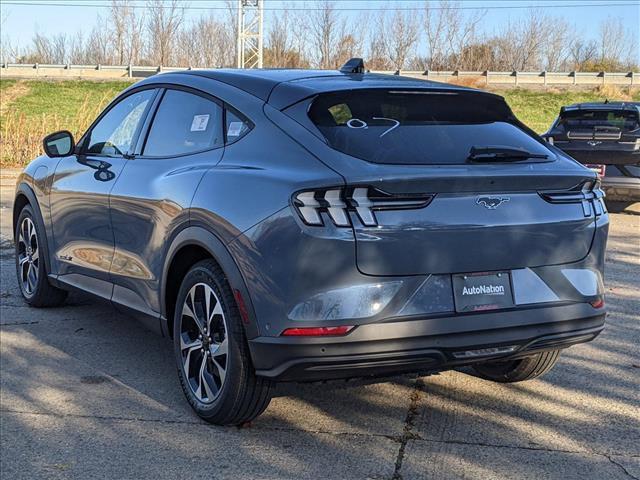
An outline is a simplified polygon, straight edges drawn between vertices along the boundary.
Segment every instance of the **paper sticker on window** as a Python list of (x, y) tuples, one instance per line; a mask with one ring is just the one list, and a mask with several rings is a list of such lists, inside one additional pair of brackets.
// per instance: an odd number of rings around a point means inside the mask
[(243, 124), (243, 122), (230, 122), (227, 131), (227, 135), (228, 137), (232, 137), (239, 136), (242, 130)]
[(196, 131), (205, 131), (207, 127), (210, 116), (211, 115), (207, 114), (203, 115), (194, 115), (190, 130), (193, 132)]

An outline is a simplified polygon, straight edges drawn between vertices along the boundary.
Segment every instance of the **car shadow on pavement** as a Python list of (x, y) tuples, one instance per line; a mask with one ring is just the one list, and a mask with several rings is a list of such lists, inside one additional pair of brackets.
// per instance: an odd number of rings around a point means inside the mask
[(12, 260), (3, 260), (0, 398), (3, 472), (17, 476), (40, 475), (67, 477), (176, 478), (195, 465), (199, 473), (222, 478), (373, 478), (466, 477), (630, 478), (639, 476), (640, 438), (640, 328), (638, 321), (637, 237), (613, 233), (607, 255), (607, 328), (595, 341), (564, 351), (556, 368), (541, 378), (520, 384), (496, 384), (475, 377), (469, 369), (419, 377), (408, 375), (385, 379), (278, 385), (271, 405), (263, 415), (244, 428), (210, 426), (196, 416), (182, 396), (169, 341), (145, 331), (136, 321), (88, 298), (74, 295), (69, 306), (48, 310), (29, 309), (22, 303), (11, 272)]

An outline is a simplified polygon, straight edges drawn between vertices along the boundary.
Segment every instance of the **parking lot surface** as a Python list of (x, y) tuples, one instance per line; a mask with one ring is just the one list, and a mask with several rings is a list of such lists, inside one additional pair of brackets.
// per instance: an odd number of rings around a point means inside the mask
[(534, 381), (508, 385), (491, 383), (477, 378), (468, 370), (447, 372), (424, 377), (400, 376), (373, 385), (363, 381), (279, 385), (268, 411), (245, 428), (208, 426), (189, 409), (180, 389), (169, 342), (145, 330), (132, 319), (86, 297), (73, 295), (66, 307), (46, 310), (30, 309), (23, 304), (15, 279), (10, 224), (13, 180), (3, 178), (0, 208), (1, 325), (0, 330), (0, 477), (5, 478), (289, 478), (302, 479), (483, 478), (640, 479), (640, 214), (612, 215), (606, 274), (608, 326), (594, 342), (566, 349), (554, 371)]

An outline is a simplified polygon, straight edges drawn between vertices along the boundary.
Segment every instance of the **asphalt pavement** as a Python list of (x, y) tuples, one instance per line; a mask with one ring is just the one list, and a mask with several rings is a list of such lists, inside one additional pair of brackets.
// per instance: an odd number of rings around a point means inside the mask
[(373, 384), (361, 381), (279, 385), (274, 400), (264, 414), (245, 428), (210, 426), (193, 414), (180, 391), (169, 341), (152, 334), (126, 316), (85, 296), (73, 295), (65, 307), (45, 310), (28, 308), (21, 299), (15, 279), (10, 225), (13, 178), (0, 178), (0, 473), (3, 479), (40, 478), (190, 478), (394, 479), (433, 478), (640, 479), (640, 214), (612, 215), (606, 274), (608, 324), (604, 333), (593, 342), (566, 349), (554, 370), (537, 380), (511, 385), (496, 384), (477, 378), (468, 370), (447, 372), (424, 377), (400, 376)]

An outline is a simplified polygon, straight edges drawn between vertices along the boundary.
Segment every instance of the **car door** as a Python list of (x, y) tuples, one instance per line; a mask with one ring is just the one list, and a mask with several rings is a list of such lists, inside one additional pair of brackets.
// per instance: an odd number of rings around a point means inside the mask
[(221, 161), (224, 143), (222, 123), (223, 117), (223, 104), (212, 97), (197, 91), (176, 87), (164, 90), (155, 112), (148, 118), (138, 142), (135, 156), (127, 161), (123, 171), (111, 193), (110, 206), (115, 244), (114, 259), (111, 268), (111, 280), (114, 284), (113, 302), (138, 312), (157, 317), (162, 311), (159, 294), (166, 252), (173, 238), (180, 230), (188, 225), (190, 204), (195, 191), (205, 172)]
[(79, 142), (75, 154), (62, 158), (58, 164), (52, 182), (50, 197), (55, 258), (59, 280), (79, 287), (106, 298), (110, 298), (112, 286), (109, 281), (109, 272), (113, 255), (114, 241), (109, 212), (109, 194), (120, 175), (154, 98), (158, 89), (147, 89), (133, 92), (109, 106)]

